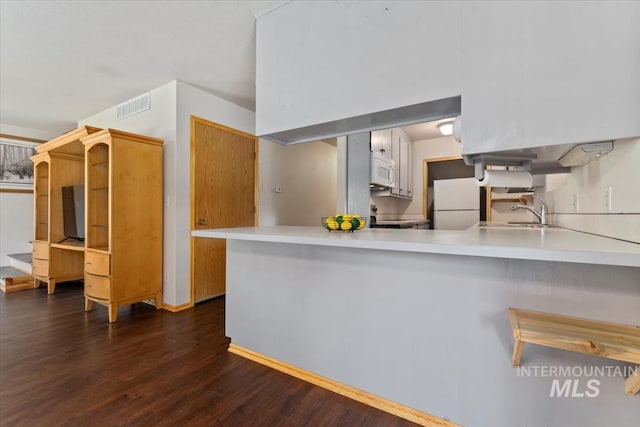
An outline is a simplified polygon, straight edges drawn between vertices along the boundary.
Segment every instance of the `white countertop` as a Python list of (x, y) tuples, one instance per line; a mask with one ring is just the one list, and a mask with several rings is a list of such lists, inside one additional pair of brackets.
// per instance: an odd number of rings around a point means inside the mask
[(631, 243), (609, 238), (578, 232), (561, 228), (529, 228), (473, 227), (465, 231), (425, 230), (369, 229), (353, 232), (330, 232), (321, 227), (279, 226), (260, 227), (194, 230), (191, 235), (198, 237), (218, 238), (253, 241), (329, 246), (384, 250), (504, 258), (640, 267), (640, 244)]

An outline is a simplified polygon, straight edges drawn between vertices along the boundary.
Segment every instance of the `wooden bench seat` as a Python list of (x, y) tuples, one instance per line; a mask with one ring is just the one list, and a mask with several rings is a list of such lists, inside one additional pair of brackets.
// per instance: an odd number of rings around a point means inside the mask
[[(558, 315), (510, 308), (508, 313), (515, 341), (512, 360), (513, 366), (519, 366), (524, 343), (530, 343), (593, 355), (640, 365), (640, 327), (570, 317)], [(636, 367), (635, 374), (630, 376), (625, 383), (625, 393), (632, 395), (640, 391), (640, 368)]]

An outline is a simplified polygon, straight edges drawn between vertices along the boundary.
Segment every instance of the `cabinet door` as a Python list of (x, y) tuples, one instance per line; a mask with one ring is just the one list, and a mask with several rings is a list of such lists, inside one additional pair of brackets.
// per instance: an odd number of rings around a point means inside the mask
[(371, 132), (371, 151), (380, 153), (386, 158), (391, 160), (392, 156), (392, 146), (391, 148), (392, 133), (391, 129), (384, 129), (386, 130), (375, 131)]
[(391, 132), (392, 137), (391, 146), (391, 158), (393, 163), (394, 169), (394, 186), (390, 189), (391, 194), (396, 195), (400, 195), (400, 180), (401, 182), (400, 167), (401, 152), (400, 129), (393, 129)]
[(407, 137), (407, 146), (406, 144), (407, 150), (407, 197), (411, 198), (413, 197), (414, 177), (414, 172), (413, 149), (413, 142)]
[(400, 196), (408, 196), (408, 163), (408, 143), (407, 139), (403, 133), (401, 133), (400, 140), (400, 162), (399, 169), (400, 177), (400, 185), (399, 192)]

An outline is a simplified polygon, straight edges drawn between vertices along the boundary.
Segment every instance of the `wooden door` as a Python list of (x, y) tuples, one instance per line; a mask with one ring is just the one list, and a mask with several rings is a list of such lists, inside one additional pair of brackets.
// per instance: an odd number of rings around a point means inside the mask
[[(256, 192), (257, 184), (257, 137), (192, 116), (191, 121), (191, 229), (203, 229), (253, 226), (257, 224)], [(199, 302), (225, 293), (226, 263), (226, 240), (222, 239), (198, 238), (192, 237), (191, 252), (191, 294), (192, 302)]]

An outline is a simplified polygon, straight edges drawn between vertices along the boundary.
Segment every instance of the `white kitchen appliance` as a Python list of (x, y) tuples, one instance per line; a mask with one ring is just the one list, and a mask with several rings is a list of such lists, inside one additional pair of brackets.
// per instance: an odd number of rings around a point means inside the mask
[(463, 230), (468, 228), (480, 221), (480, 191), (473, 178), (461, 178), (457, 179), (443, 179), (434, 181), (434, 228), (448, 230)]
[(379, 152), (371, 152), (370, 173), (370, 184), (371, 188), (390, 188), (394, 186), (394, 170), (393, 161), (387, 158)]

